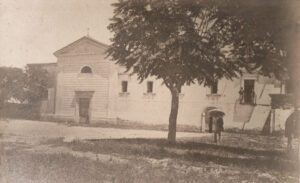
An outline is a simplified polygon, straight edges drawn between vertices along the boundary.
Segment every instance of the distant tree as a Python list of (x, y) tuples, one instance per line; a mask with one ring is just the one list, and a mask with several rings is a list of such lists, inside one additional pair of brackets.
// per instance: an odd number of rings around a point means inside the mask
[(47, 98), (48, 92), (48, 88), (52, 86), (53, 84), (53, 79), (46, 70), (41, 68), (41, 67), (30, 66), (26, 66), (25, 71), (26, 80), (25, 81), (25, 96), (29, 103), (37, 103), (41, 101), (43, 99)]
[(3, 106), (4, 102), (13, 99), (23, 102), (25, 100), (24, 91), (24, 73), (22, 69), (21, 68), (7, 67), (0, 67), (0, 106)]
[[(187, 1), (173, 0), (167, 0), (163, 1), (157, 0), (121, 0), (117, 3), (113, 4), (115, 8), (112, 22), (108, 27), (114, 34), (111, 45), (108, 50), (108, 55), (120, 65), (125, 67), (127, 71), (133, 74), (137, 74), (138, 78), (141, 82), (149, 76), (154, 76), (158, 79), (162, 79), (163, 82), (170, 91), (172, 96), (171, 110), (169, 120), (169, 129), (168, 140), (173, 143), (176, 139), (176, 127), (179, 101), (178, 94), (184, 84), (188, 85), (197, 82), (200, 84), (211, 85), (218, 80), (222, 78), (232, 79), (239, 76), (245, 69), (250, 72), (258, 69), (265, 75), (271, 75), (274, 71), (282, 69), (282, 60), (278, 59), (270, 60), (265, 60), (263, 55), (274, 52), (274, 47), (271, 41), (255, 39), (253, 43), (252, 50), (247, 50), (247, 46), (238, 47), (243, 44), (243, 37), (238, 37), (243, 26), (241, 24), (241, 18), (222, 9), (233, 4), (226, 4), (226, 0), (222, 3), (218, 1), (204, 0)], [(277, 49), (274, 55), (278, 56)], [(262, 51), (259, 45), (263, 45)]]

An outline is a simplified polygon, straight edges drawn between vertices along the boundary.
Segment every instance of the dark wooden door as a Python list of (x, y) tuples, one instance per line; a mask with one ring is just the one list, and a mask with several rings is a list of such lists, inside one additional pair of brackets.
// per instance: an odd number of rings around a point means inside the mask
[(255, 81), (253, 80), (244, 80), (244, 99), (245, 103), (250, 104), (252, 104), (254, 99), (253, 93), (254, 91), (254, 85)]
[(88, 98), (80, 98), (79, 101), (79, 112), (80, 122), (87, 123), (89, 122), (89, 111), (90, 99)]

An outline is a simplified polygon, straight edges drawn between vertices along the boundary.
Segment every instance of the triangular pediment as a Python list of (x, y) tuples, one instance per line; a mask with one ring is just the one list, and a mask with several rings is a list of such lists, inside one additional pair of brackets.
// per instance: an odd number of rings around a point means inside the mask
[(89, 37), (87, 37), (85, 36), (70, 44), (55, 52), (54, 54), (56, 57), (61, 56), (73, 55), (92, 54), (103, 53), (108, 47), (108, 46), (100, 42)]

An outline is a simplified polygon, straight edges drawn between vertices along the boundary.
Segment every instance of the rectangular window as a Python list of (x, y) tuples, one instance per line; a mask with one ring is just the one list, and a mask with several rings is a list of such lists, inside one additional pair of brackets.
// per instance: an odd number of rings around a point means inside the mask
[(124, 93), (128, 92), (128, 81), (122, 81), (122, 92)]
[(217, 81), (213, 83), (211, 87), (211, 94), (217, 94), (218, 90), (218, 81)]
[(148, 81), (147, 84), (147, 93), (153, 93), (153, 82), (152, 81)]

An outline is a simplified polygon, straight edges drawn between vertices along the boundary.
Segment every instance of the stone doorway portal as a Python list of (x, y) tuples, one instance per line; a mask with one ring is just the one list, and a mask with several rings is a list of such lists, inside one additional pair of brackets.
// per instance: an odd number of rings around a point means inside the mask
[(94, 92), (95, 91), (75, 91), (75, 99), (76, 103), (75, 112), (75, 121), (81, 123), (87, 123), (91, 122), (92, 118), (92, 100)]

